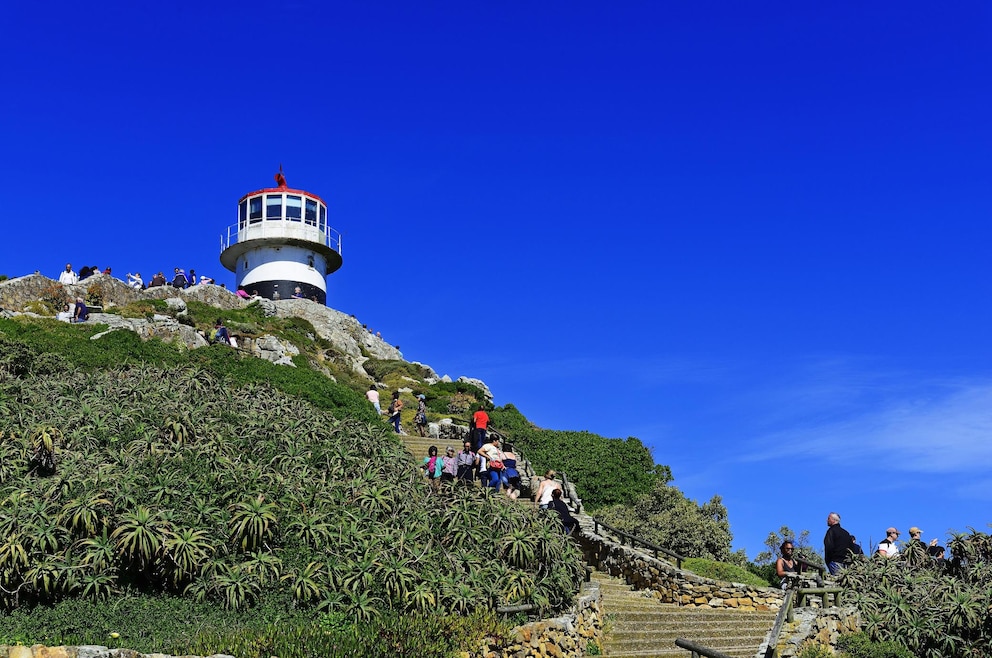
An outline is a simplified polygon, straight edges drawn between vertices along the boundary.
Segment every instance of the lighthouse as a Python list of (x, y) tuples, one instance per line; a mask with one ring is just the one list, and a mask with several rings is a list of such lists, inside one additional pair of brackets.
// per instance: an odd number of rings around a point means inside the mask
[(221, 235), (221, 263), (227, 269), (235, 273), (237, 286), (243, 286), (246, 292), (271, 299), (285, 299), (293, 297), (297, 287), (302, 297), (326, 304), (326, 276), (341, 268), (341, 235), (327, 224), (327, 204), (318, 196), (303, 190), (288, 188), (281, 166), (275, 177), (277, 187), (258, 190), (241, 197), (238, 206), (238, 220)]

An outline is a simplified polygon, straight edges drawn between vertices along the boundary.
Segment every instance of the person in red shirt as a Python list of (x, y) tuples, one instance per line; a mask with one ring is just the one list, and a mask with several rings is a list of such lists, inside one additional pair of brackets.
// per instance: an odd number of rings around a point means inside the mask
[(474, 413), (472, 418), (474, 422), (476, 435), (476, 440), (475, 444), (477, 448), (486, 444), (486, 430), (489, 422), (489, 418), (484, 408), (484, 405), (480, 404), (478, 410)]

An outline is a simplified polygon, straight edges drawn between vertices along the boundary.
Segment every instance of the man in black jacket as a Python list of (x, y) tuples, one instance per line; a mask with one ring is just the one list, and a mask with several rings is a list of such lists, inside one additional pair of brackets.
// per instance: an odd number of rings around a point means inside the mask
[(831, 575), (835, 575), (846, 565), (853, 542), (851, 535), (840, 526), (840, 515), (832, 511), (827, 518), (828, 529), (824, 538), (824, 558)]

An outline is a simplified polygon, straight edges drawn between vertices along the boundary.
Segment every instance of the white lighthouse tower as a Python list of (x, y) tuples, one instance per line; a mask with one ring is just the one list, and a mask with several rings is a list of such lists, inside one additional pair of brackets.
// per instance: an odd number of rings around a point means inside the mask
[(249, 293), (272, 299), (286, 299), (293, 296), (297, 287), (303, 297), (326, 304), (326, 277), (342, 266), (341, 235), (327, 224), (327, 206), (321, 198), (306, 191), (288, 188), (281, 166), (275, 177), (278, 187), (262, 189), (245, 195), (240, 199), (237, 224), (229, 226), (225, 235), (221, 236), (221, 264), (236, 275), (236, 283)]

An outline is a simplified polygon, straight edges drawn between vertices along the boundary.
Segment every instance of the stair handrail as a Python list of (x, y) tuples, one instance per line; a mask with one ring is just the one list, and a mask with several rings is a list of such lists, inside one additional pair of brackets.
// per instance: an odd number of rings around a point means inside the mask
[(676, 646), (691, 652), (692, 658), (698, 658), (702, 657), (711, 658), (734, 658), (731, 656), (719, 651), (698, 645), (693, 642), (678, 637), (675, 641)]
[(682, 563), (686, 558), (670, 550), (652, 543), (644, 539), (628, 533), (612, 526), (605, 522), (593, 516), (594, 528), (595, 534), (600, 534), (600, 525), (619, 537), (623, 546), (625, 540), (627, 540), (631, 546), (642, 546), (653, 551), (655, 559), (659, 559), (659, 553), (663, 553), (674, 560), (677, 568), (682, 569)]
[(778, 647), (779, 638), (786, 622), (793, 622), (793, 606), (795, 597), (797, 590), (791, 587), (787, 592), (768, 637), (768, 644), (765, 653), (765, 658), (778, 658), (779, 654)]
[(824, 575), (826, 570), (823, 566), (817, 565), (806, 561), (799, 557), (795, 557), (795, 561), (800, 564), (800, 574), (805, 570), (816, 571), (818, 575), (816, 579), (818, 584), (822, 585)]
[(569, 481), (566, 473), (563, 471), (560, 473), (563, 485), (563, 492), (564, 494), (574, 506), (574, 511), (580, 513), (582, 512), (582, 502), (578, 495), (574, 484)]

